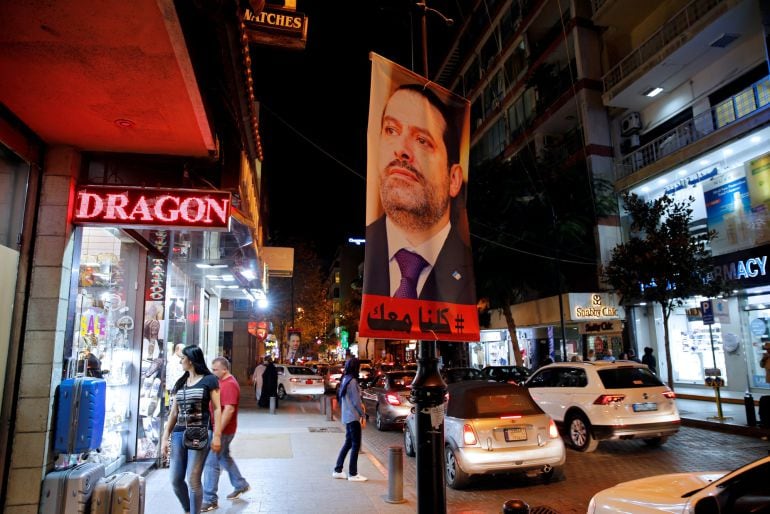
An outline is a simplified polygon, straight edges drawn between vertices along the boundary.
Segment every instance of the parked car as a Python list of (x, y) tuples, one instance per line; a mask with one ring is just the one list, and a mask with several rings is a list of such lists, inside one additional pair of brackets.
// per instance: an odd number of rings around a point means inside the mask
[(310, 368), (302, 366), (284, 365), (276, 365), (278, 376), (278, 395), (279, 399), (284, 399), (290, 395), (310, 395), (312, 396), (324, 394), (324, 386), (322, 377), (314, 373)]
[(500, 382), (505, 382), (516, 385), (519, 385), (525, 381), (530, 375), (530, 371), (524, 367), (512, 365), (502, 365), (498, 366), (487, 366), (481, 369), (481, 373), (485, 379)]
[[(526, 388), (510, 384), (471, 380), (448, 384), (448, 398), (445, 404), (446, 415), (444, 422), (445, 479), (448, 486), (457, 489), (466, 486), (473, 475), (481, 475), (511, 473), (524, 473), (550, 480), (565, 463), (566, 455), (565, 446), (552, 419), (534, 402)], [(404, 429), (404, 452), (409, 456), (415, 456), (416, 419), (413, 411), (407, 418)]]
[(368, 417), (374, 416), (376, 428), (381, 431), (386, 430), (396, 425), (401, 426), (413, 405), (410, 399), (412, 382), (415, 376), (415, 372), (403, 371), (387, 372), (376, 378), (372, 384), (362, 390), (362, 399), (366, 407)]
[(441, 370), (441, 374), (447, 384), (468, 380), (486, 380), (479, 369), (470, 367), (453, 367), (451, 368), (444, 368)]
[(770, 513), (770, 488), (768, 480), (770, 476), (770, 456), (766, 456), (743, 466), (731, 472), (721, 471), (683, 473), (660, 475), (625, 482), (599, 492), (593, 496), (589, 503), (588, 514), (608, 513), (633, 513), (702, 514), (727, 514)]
[(531, 395), (544, 411), (553, 417), (557, 424), (566, 430), (569, 442), (576, 450), (588, 452), (595, 450), (600, 440), (641, 438), (650, 445), (655, 446), (662, 444), (680, 429), (680, 417), (675, 401), (675, 394), (652, 373), (646, 365), (628, 361), (557, 362), (538, 369), (524, 384), (529, 390)]

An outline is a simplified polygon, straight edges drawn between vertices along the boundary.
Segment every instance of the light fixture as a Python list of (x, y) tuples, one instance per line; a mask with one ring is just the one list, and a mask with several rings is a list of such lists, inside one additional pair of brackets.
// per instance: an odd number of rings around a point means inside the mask
[(730, 148), (725, 148), (722, 153), (724, 157), (730, 156), (734, 154), (734, 151)]
[(242, 276), (246, 279), (251, 281), (252, 280), (256, 279), (256, 275), (254, 271), (250, 269), (246, 268), (248, 269), (244, 269), (240, 272)]
[(668, 183), (667, 179), (663, 178), (659, 178), (657, 181), (658, 184), (660, 185), (664, 185)]
[(216, 269), (227, 268), (227, 264), (212, 264), (200, 263), (196, 263), (195, 266), (200, 269)]
[(710, 162), (708, 159), (701, 159), (699, 162), (700, 165), (705, 166), (711, 163)]
[(233, 282), (235, 281), (235, 277), (231, 275), (223, 275), (220, 279), (226, 282)]
[(641, 189), (641, 191), (646, 193), (650, 191), (650, 187), (648, 186), (642, 186)]
[(217, 280), (221, 280), (221, 277), (217, 275), (212, 275), (210, 274), (205, 276), (207, 279), (215, 281)]
[(687, 170), (686, 169), (682, 169), (677, 172), (679, 176), (685, 176), (687, 174)]
[(761, 142), (761, 137), (757, 135), (751, 137), (750, 141), (755, 144)]
[(663, 88), (658, 87), (654, 87), (647, 90), (642, 93), (644, 95), (651, 98), (656, 96), (662, 92)]

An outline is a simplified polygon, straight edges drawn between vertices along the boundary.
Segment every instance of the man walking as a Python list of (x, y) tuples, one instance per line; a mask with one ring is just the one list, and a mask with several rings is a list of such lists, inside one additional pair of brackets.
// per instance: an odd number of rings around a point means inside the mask
[(204, 468), (203, 485), (203, 503), (201, 507), (202, 512), (212, 511), (218, 508), (218, 501), (217, 492), (221, 469), (223, 469), (228, 473), (231, 484), (234, 489), (226, 498), (230, 500), (236, 499), (242, 494), (250, 489), (248, 482), (244, 479), (230, 453), (230, 445), (237, 430), (237, 419), (240, 396), (240, 388), (238, 382), (230, 372), (230, 362), (224, 357), (216, 357), (212, 364), (212, 372), (219, 378), (220, 393), (222, 433), (221, 438), (221, 450), (217, 452), (209, 452)]

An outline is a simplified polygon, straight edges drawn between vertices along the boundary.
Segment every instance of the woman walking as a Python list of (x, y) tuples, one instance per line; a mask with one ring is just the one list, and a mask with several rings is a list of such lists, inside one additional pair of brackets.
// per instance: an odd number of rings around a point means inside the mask
[[(346, 428), (346, 434), (345, 441), (340, 451), (333, 473), (333, 478), (344, 479), (351, 481), (366, 481), (368, 477), (358, 474), (357, 465), (358, 455), (361, 444), (361, 437), (362, 425), (365, 426), (365, 409), (361, 401), (361, 395), (358, 380), (360, 364), (358, 358), (352, 358), (345, 363), (343, 378), (340, 387), (339, 399), (341, 411), (341, 420)], [(343, 467), (348, 452), (350, 450), (349, 475), (344, 474)]]
[[(197, 346), (186, 346), (182, 351), (180, 362), (184, 373), (176, 383), (172, 391), (174, 399), (163, 434), (160, 453), (165, 456), (169, 449), (169, 437), (171, 437), (170, 472), (172, 487), (185, 512), (189, 514), (200, 514), (203, 495), (201, 477), (209, 449), (218, 452), (221, 447), (220, 396), (218, 379), (206, 366), (202, 350)], [(187, 426), (209, 426), (209, 443), (201, 450), (186, 449), (183, 443), (183, 433)], [(211, 427), (210, 411), (214, 412), (213, 433)]]

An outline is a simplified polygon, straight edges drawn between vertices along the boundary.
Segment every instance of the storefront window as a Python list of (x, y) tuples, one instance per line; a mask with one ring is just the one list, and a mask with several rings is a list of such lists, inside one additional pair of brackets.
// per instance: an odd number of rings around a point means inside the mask
[(711, 325), (704, 324), (698, 302), (692, 300), (682, 308), (675, 310), (669, 318), (669, 326), (671, 353), (674, 381), (680, 383), (705, 384), (705, 368), (717, 368), (721, 370), (723, 378), (727, 386), (726, 368), (723, 344), (723, 331), (727, 328), (717, 322)]
[(129, 442), (133, 441), (136, 419), (132, 414), (131, 401), (132, 392), (131, 381), (136, 375), (132, 371), (138, 363), (139, 355), (134, 328), (138, 301), (137, 292), (133, 286), (144, 269), (140, 264), (144, 262), (145, 251), (130, 238), (113, 229), (84, 227), (78, 229), (77, 237), (80, 241), (78, 254), (79, 262), (73, 333), (67, 356), (67, 376), (91, 376), (105, 379), (107, 386), (105, 423), (101, 451), (94, 456), (109, 469), (116, 469), (130, 451)]
[[(760, 365), (760, 361), (764, 352), (763, 345), (770, 342), (770, 307), (764, 307), (769, 304), (762, 303), (762, 298), (755, 299), (749, 304), (748, 319), (750, 338), (750, 343), (746, 349), (749, 379), (749, 382), (752, 387), (765, 388), (770, 388), (770, 384), (766, 381), (766, 376), (764, 368)], [(770, 300), (766, 294), (765, 299)]]

